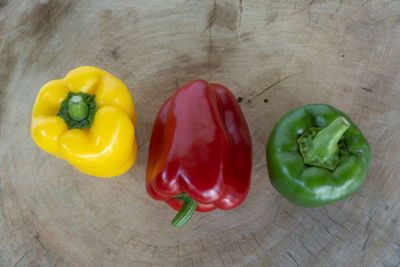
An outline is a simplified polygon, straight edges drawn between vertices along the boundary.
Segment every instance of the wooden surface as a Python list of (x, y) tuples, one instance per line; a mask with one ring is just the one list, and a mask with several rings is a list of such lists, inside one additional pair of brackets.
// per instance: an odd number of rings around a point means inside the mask
[[(400, 2), (396, 0), (312, 0), (164, 1), (134, 0), (68, 1), (0, 0), (0, 266), (7, 266), (241, 266), (400, 266), (400, 181), (399, 177), (400, 119)], [(145, 192), (145, 174), (149, 142), (153, 122), (160, 106), (176, 89), (195, 78), (201, 78), (227, 85), (241, 101), (240, 105), (248, 121), (254, 148), (253, 172), (251, 189), (245, 202), (235, 210), (196, 214), (182, 230), (173, 229), (169, 223), (175, 212), (163, 203), (151, 200)], [(135, 102), (138, 119), (136, 131), (139, 148), (137, 163), (126, 174), (114, 179), (93, 178), (82, 174), (65, 162), (51, 156), (37, 148), (29, 134), (31, 111), (38, 90), (47, 81), (62, 77), (70, 70), (81, 65), (92, 65), (105, 69), (122, 80), (129, 88)], [(270, 132), (279, 118), (291, 109), (310, 103), (328, 103), (348, 113), (359, 126), (370, 142), (373, 151), (371, 168), (366, 182), (359, 192), (347, 199), (326, 207), (307, 209), (293, 206), (280, 196), (269, 183), (266, 166), (265, 147)]]

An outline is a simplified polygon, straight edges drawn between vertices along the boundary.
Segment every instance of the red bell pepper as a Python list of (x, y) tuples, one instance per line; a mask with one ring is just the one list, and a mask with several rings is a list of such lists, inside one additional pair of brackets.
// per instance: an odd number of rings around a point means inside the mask
[(155, 199), (164, 201), (173, 208), (179, 211), (172, 223), (175, 227), (182, 227), (190, 218), (195, 210), (202, 212), (213, 210), (217, 208), (226, 210), (234, 208), (241, 204), (247, 195), (250, 183), (252, 160), (252, 148), (251, 139), (247, 124), (239, 105), (231, 92), (223, 86), (218, 84), (210, 84), (202, 80), (196, 80), (183, 86), (171, 97), (162, 106), (157, 116), (153, 129), (150, 145), (147, 172), (147, 181), (146, 186), (148, 194)]

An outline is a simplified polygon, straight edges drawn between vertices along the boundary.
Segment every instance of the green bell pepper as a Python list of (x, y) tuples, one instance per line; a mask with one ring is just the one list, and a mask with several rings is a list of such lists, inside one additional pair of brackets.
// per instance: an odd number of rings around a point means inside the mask
[(331, 106), (322, 104), (302, 106), (290, 112), (280, 119), (271, 133), (267, 146), (267, 161), (269, 177), (272, 184), (287, 200), (296, 205), (307, 207), (313, 207), (320, 206), (335, 202), (352, 194), (358, 190), (364, 182), (370, 165), (371, 152), (369, 143), (358, 128), (347, 115)]

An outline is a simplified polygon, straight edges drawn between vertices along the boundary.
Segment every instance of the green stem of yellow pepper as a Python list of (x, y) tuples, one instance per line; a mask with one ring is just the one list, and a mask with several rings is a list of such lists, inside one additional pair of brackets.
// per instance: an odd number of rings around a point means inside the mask
[(88, 116), (89, 111), (89, 107), (88, 106), (85, 102), (81, 96), (77, 95), (70, 97), (68, 104), (68, 111), (71, 118), (75, 120), (80, 121), (84, 119)]
[(97, 110), (97, 106), (95, 98), (95, 95), (87, 94), (82, 92), (76, 93), (69, 92), (67, 98), (62, 102), (59, 110), (56, 114), (62, 118), (63, 118), (69, 129), (89, 129), (94, 120)]

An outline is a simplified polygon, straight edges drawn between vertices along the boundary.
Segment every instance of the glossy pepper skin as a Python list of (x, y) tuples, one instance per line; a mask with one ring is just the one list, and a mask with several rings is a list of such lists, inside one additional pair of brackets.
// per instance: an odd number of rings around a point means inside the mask
[(364, 182), (370, 165), (371, 151), (368, 142), (359, 129), (346, 114), (328, 105), (317, 104), (300, 107), (288, 113), (277, 123), (270, 136), (267, 147), (267, 160), (269, 176), (272, 185), (287, 199), (293, 204), (306, 207), (320, 206), (335, 202), (352, 194), (358, 190)]
[[(94, 67), (85, 66), (74, 69), (62, 79), (54, 80), (47, 83), (41, 88), (33, 108), (31, 128), (31, 134), (34, 141), (38, 146), (47, 152), (59, 158), (64, 159), (84, 173), (95, 176), (108, 177), (119, 175), (127, 171), (135, 162), (137, 150), (135, 135), (136, 116), (131, 96), (125, 85), (119, 80), (105, 71)], [(91, 99), (91, 105), (87, 102), (83, 110), (84, 114), (81, 121), (74, 120), (71, 109), (75, 107), (74, 103), (66, 102), (69, 98), (75, 98), (82, 95)], [(92, 115), (92, 121), (83, 126), (79, 124), (87, 120)], [(64, 110), (64, 120), (61, 116), (62, 110)]]
[(162, 200), (178, 211), (184, 202), (179, 200), (178, 195), (184, 193), (197, 203), (196, 210), (201, 212), (210, 211), (217, 208), (226, 210), (235, 208), (244, 201), (249, 189), (252, 161), (252, 149), (251, 140), (247, 124), (239, 105), (231, 92), (223, 86), (218, 84), (210, 84), (202, 80), (195, 80), (183, 86), (171, 97), (164, 104), (157, 115), (153, 129), (150, 146), (147, 170), (147, 190), (150, 196), (157, 200)]

